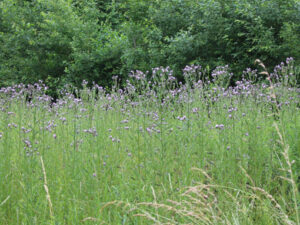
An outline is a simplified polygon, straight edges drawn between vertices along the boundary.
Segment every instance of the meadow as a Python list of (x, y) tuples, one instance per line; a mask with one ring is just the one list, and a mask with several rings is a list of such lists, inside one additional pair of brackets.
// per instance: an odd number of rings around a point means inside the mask
[(244, 71), (242, 79), (229, 87), (231, 76), (228, 66), (218, 67), (210, 74), (203, 68), (197, 65), (187, 66), (183, 71), (185, 83), (178, 82), (170, 68), (155, 68), (150, 72), (133, 71), (124, 87), (120, 89), (118, 77), (114, 77), (114, 86), (110, 92), (95, 84), (82, 83), (82, 89), (67, 86), (61, 90), (59, 98), (54, 102), (46, 94), (47, 88), (42, 82), (31, 85), (22, 84), (1, 88), (0, 94), (0, 224), (52, 224), (216, 224), (255, 225), (286, 224), (299, 225), (300, 151), (300, 91), (292, 59), (291, 57), (268, 73), (261, 62), (259, 71), (248, 69)]

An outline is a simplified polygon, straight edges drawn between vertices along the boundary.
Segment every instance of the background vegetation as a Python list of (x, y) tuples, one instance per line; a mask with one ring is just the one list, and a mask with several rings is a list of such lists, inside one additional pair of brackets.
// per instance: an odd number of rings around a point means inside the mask
[[(294, 0), (65, 0), (0, 0), (0, 224), (217, 224), (266, 225), (275, 224), (300, 225), (300, 169), (300, 116), (299, 112), (300, 40), (300, 0)], [(267, 69), (260, 60), (256, 61), (260, 68), (250, 69), (257, 58), (265, 62)], [(55, 102), (51, 96), (59, 97)]]
[(219, 65), (230, 64), (236, 80), (242, 75), (237, 72), (252, 65), (256, 58), (263, 60), (270, 68), (290, 56), (294, 57), (298, 65), (300, 58), (300, 4), (298, 0), (210, 0), (204, 1), (192, 0), (52, 0), (1, 0), (0, 5), (0, 85), (4, 86), (16, 83), (32, 83), (43, 79), (52, 90), (67, 83), (79, 85), (83, 79), (96, 82), (104, 86), (110, 86), (112, 75), (118, 75), (122, 78), (127, 77), (129, 72), (136, 69), (146, 71), (158, 66), (169, 66), (173, 69), (176, 76), (180, 79), (181, 71), (185, 65), (196, 63), (212, 69)]

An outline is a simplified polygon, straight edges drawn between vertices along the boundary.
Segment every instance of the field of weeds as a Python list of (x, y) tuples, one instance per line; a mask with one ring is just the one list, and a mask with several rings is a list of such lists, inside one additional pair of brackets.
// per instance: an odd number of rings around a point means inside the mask
[(146, 74), (140, 71), (132, 72), (123, 89), (119, 88), (119, 79), (114, 77), (115, 86), (109, 92), (95, 84), (91, 86), (84, 82), (81, 91), (69, 86), (62, 90), (60, 98), (55, 102), (45, 94), (47, 88), (42, 83), (26, 86), (21, 84), (0, 89), (0, 224), (54, 224), (198, 224), (261, 224), (299, 224), (300, 128), (300, 94), (292, 59), (288, 59), (270, 73), (266, 72), (263, 64), (259, 62), (262, 72), (248, 69), (244, 72), (242, 80), (235, 82), (235, 86), (228, 86), (231, 76), (228, 67), (217, 67), (210, 75), (199, 66), (187, 66), (183, 72), (185, 84), (178, 82), (169, 68), (156, 68)]

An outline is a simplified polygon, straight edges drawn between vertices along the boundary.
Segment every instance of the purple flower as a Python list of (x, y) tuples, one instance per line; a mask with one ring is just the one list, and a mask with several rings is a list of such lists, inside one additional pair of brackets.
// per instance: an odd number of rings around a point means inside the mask
[(224, 129), (224, 125), (222, 124), (216, 124), (215, 128), (218, 129), (223, 130)]
[(8, 126), (10, 128), (15, 127), (13, 128), (17, 128), (17, 125), (14, 123), (9, 123)]
[(293, 57), (290, 57), (286, 59), (286, 64), (288, 64), (294, 61)]
[(176, 118), (181, 121), (182, 121), (186, 120), (186, 116), (181, 117), (179, 116)]
[(197, 113), (198, 112), (198, 108), (193, 108), (192, 111), (193, 113)]
[(130, 121), (126, 119), (124, 120), (122, 120), (121, 123), (128, 123)]
[(98, 134), (96, 130), (96, 128), (92, 127), (94, 128), (84, 129), (83, 132), (92, 134), (94, 137), (98, 136)]
[(148, 127), (147, 126), (146, 130), (150, 135), (152, 133), (152, 129)]
[(28, 148), (31, 148), (32, 147), (31, 142), (27, 139), (25, 139), (24, 142)]
[(31, 132), (31, 129), (27, 129), (23, 127), (21, 128), (24, 133), (28, 133)]
[(67, 121), (66, 120), (66, 119), (67, 118), (63, 117), (58, 118), (63, 122)]
[(82, 86), (86, 86), (88, 83), (88, 81), (84, 80), (82, 82)]

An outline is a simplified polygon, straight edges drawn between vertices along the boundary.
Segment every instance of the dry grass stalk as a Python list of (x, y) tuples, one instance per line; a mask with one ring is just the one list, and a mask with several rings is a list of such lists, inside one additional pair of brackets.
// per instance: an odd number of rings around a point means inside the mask
[(48, 202), (49, 206), (50, 216), (53, 220), (54, 217), (53, 210), (53, 207), (49, 191), (47, 183), (47, 179), (46, 172), (44, 164), (42, 157), (41, 155), (40, 159), (42, 167), (44, 179), (44, 187), (46, 194), (46, 198)]
[(245, 175), (251, 183), (253, 187), (254, 185), (255, 187), (255, 182), (253, 180), (244, 168), (240, 165), (239, 166), (240, 168)]
[(90, 221), (98, 221), (98, 219), (96, 218), (90, 217), (86, 217), (88, 218), (83, 218), (85, 219), (81, 220), (81, 222)]
[(115, 205), (120, 206), (122, 204), (124, 204), (124, 202), (115, 200), (115, 201), (108, 202), (103, 206), (101, 207), (100, 212), (100, 213), (107, 207), (111, 205)]
[[(290, 162), (289, 153), (289, 145), (285, 142), (284, 133), (283, 134), (281, 133), (277, 123), (275, 122), (274, 121), (274, 126), (276, 130), (279, 137), (279, 142), (281, 145), (284, 151), (282, 153), (283, 155), (288, 168), (286, 170), (289, 174), (290, 178), (280, 176), (280, 178), (287, 181), (291, 184), (292, 188), (293, 200), (294, 204), (294, 208), (296, 216), (296, 225), (300, 225), (300, 223), (299, 210), (297, 205), (298, 193), (298, 188), (297, 188), (292, 169), (292, 163)], [(277, 116), (279, 119), (279, 112), (278, 103), (273, 83), (272, 82), (270, 74), (268, 73), (266, 68), (264, 64), (258, 59), (254, 61), (256, 62), (255, 63), (262, 67), (264, 71), (260, 74), (265, 74), (267, 77), (268, 82), (269, 80), (270, 88), (271, 92), (269, 94), (272, 99), (276, 102), (275, 107)], [(265, 194), (271, 201), (270, 197), (274, 198), (266, 193)], [(276, 208), (281, 207), (280, 206), (277, 202), (276, 207)], [(280, 212), (284, 213), (282, 210)]]
[[(262, 194), (273, 203), (276, 209), (279, 210), (279, 214), (281, 218), (284, 223), (285, 224), (290, 225), (294, 225), (294, 223), (290, 220), (288, 215), (287, 215), (279, 204), (274, 198), (273, 196), (263, 189), (258, 187), (254, 187), (248, 186), (250, 188), (254, 191), (259, 192)], [(255, 195), (255, 197), (261, 200), (258, 195)], [(296, 224), (298, 225), (298, 223)]]
[(280, 178), (285, 180), (289, 182), (290, 183), (292, 187), (292, 191), (294, 204), (294, 208), (296, 215), (296, 217), (297, 225), (300, 225), (299, 208), (298, 210), (297, 201), (299, 192), (295, 181), (293, 172), (292, 167), (292, 162), (290, 161), (289, 154), (289, 145), (287, 144), (286, 143), (284, 138), (280, 131), (277, 123), (274, 123), (274, 126), (277, 132), (280, 139), (280, 143), (281, 143), (284, 150), (282, 154), (283, 154), (285, 161), (288, 167), (286, 171), (289, 173), (290, 178), (283, 177), (281, 176)]
[[(295, 225), (295, 223), (289, 219), (289, 217), (274, 197), (262, 188), (254, 186), (254, 181), (246, 171), (246, 170), (241, 167), (242, 171), (246, 174), (251, 183), (248, 187), (249, 192), (243, 191), (238, 189), (212, 184), (205, 184), (199, 183), (195, 186), (187, 187), (185, 192), (181, 195), (186, 199), (179, 202), (171, 200), (167, 201), (172, 204), (161, 204), (154, 202), (145, 202), (137, 204), (138, 206), (133, 210), (139, 210), (143, 213), (134, 214), (137, 216), (144, 217), (152, 221), (156, 224), (178, 224), (174, 217), (166, 218), (161, 215), (153, 214), (140, 208), (139, 206), (151, 206), (156, 210), (160, 208), (168, 211), (187, 221), (193, 221), (189, 224), (206, 224), (210, 225), (215, 224), (231, 224), (227, 217), (225, 212), (222, 207), (220, 208), (219, 202), (217, 194), (219, 189), (231, 199), (229, 202), (236, 204), (239, 212), (243, 213), (243, 208), (240, 200), (247, 198), (253, 199), (252, 204), (255, 200), (259, 200), (263, 202), (263, 200), (258, 193), (262, 194), (267, 199), (273, 204), (274, 208), (278, 213), (281, 223), (289, 225)], [(234, 197), (231, 192), (239, 193)], [(211, 182), (213, 181), (207, 174), (206, 178), (210, 178)], [(198, 171), (205, 172), (200, 169), (196, 169)]]
[(263, 71), (259, 74), (266, 75), (266, 79), (267, 79), (270, 85), (269, 89), (270, 91), (269, 95), (271, 98), (271, 99), (275, 101), (275, 107), (274, 107), (276, 111), (275, 113), (277, 118), (278, 116), (279, 118), (279, 112), (278, 103), (273, 82), (272, 81), (271, 76), (267, 70), (266, 66), (258, 59), (256, 59), (255, 62), (255, 64), (257, 64), (263, 68)]
[(3, 205), (9, 200), (10, 196), (8, 196), (0, 205), (1, 207)]
[[(157, 213), (157, 209), (163, 209), (171, 213), (171, 215), (176, 215), (181, 218), (184, 218), (185, 221), (190, 221), (192, 222), (187, 224), (212, 224), (221, 223), (228, 220), (225, 215), (219, 208), (218, 205), (218, 198), (214, 192), (217, 186), (210, 185), (199, 183), (195, 186), (187, 187), (185, 191), (181, 196), (186, 199), (179, 202), (171, 200), (167, 200), (172, 205), (166, 204), (161, 204), (157, 203), (155, 197), (155, 202), (146, 202), (138, 203), (136, 210), (142, 211), (144, 213), (139, 213), (134, 215), (137, 216), (144, 217), (152, 221), (156, 224), (178, 224), (178, 223), (173, 216), (170, 218), (163, 217), (162, 215)], [(155, 215), (153, 215), (148, 211), (143, 210), (138, 206), (149, 206), (155, 208)], [(201, 172), (208, 180), (212, 179), (206, 172), (200, 169), (193, 168), (193, 169)], [(234, 198), (231, 194), (230, 198)]]

